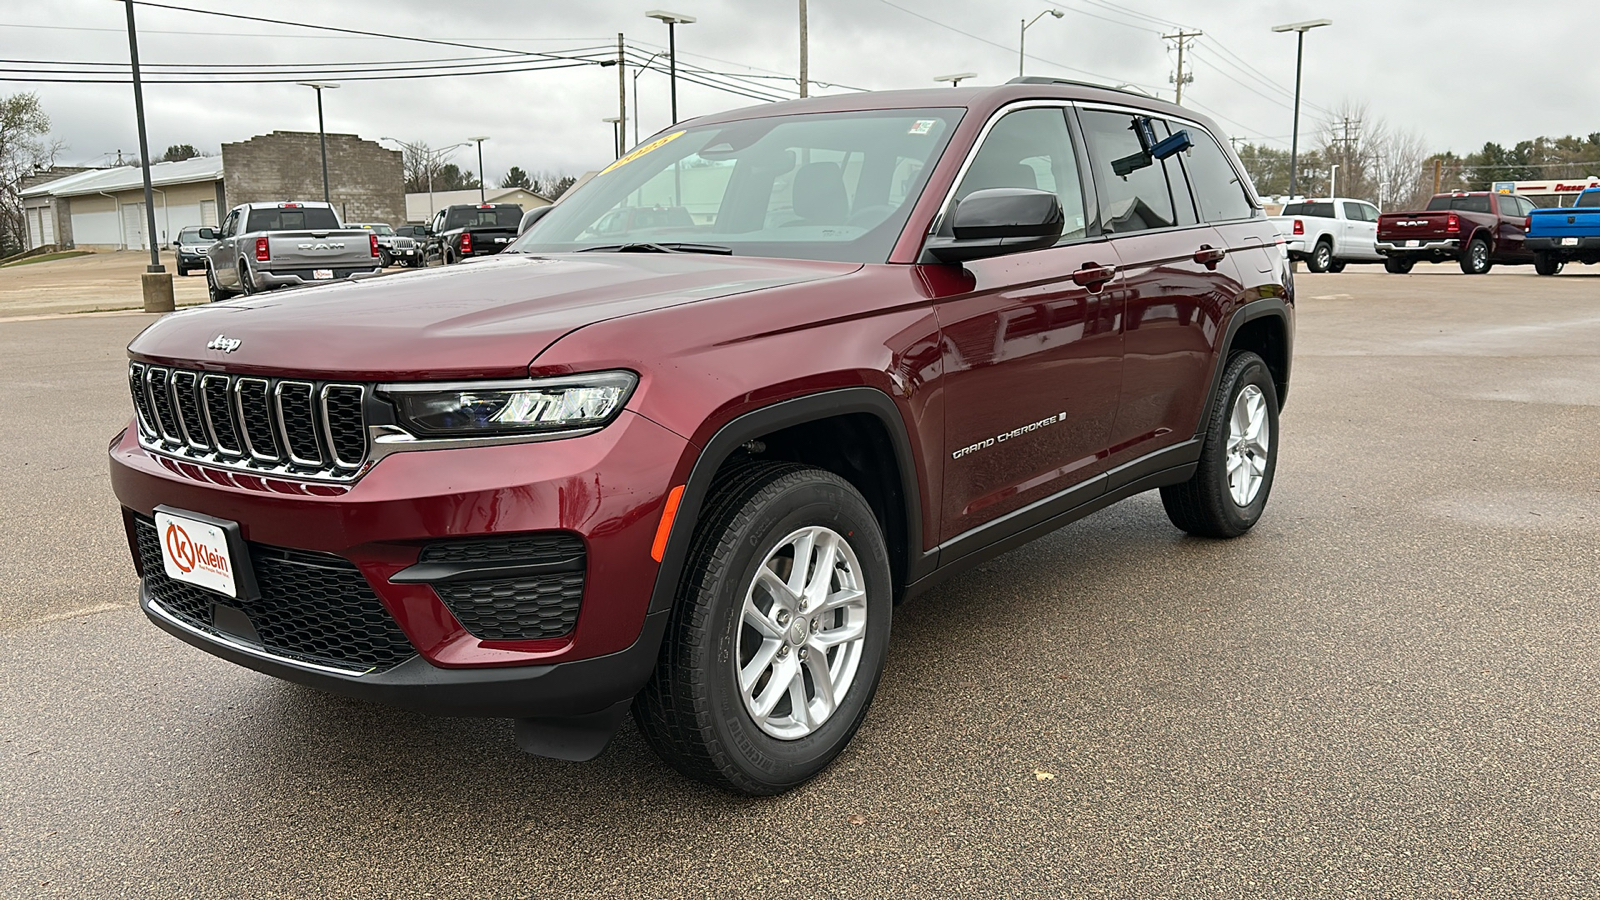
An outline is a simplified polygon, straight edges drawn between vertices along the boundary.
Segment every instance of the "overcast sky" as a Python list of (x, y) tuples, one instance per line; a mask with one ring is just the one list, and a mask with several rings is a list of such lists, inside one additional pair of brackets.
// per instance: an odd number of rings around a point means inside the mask
[[(1509, 4), (1500, 0), (1371, 0), (1202, 3), (1177, 0), (1066, 0), (1063, 18), (1044, 17), (1027, 33), (1028, 73), (1141, 85), (1170, 99), (1175, 56), (1156, 19), (1204, 31), (1184, 60), (1194, 76), (1183, 99), (1244, 139), (1288, 147), (1295, 57), (1295, 36), (1269, 32), (1271, 24), (1330, 17), (1334, 24), (1306, 35), (1302, 145), (1331, 108), (1365, 102), (1370, 118), (1417, 131), (1431, 148), (1470, 152), (1490, 140), (1507, 144), (1536, 135), (1599, 132), (1600, 69), (1579, 48), (1597, 5), (1593, 0)], [(795, 76), (798, 64), (797, 0), (590, 0), (454, 3), (431, 0), (238, 2), (234, 0), (175, 0), (182, 6), (473, 43), (507, 50), (557, 52), (615, 42), (618, 30), (647, 53), (666, 45), (666, 27), (644, 13), (664, 5), (699, 22), (678, 27), (680, 60), (723, 73)], [(328, 130), (446, 145), (486, 133), (485, 166), (493, 182), (510, 166), (575, 174), (610, 162), (612, 126), (601, 120), (617, 114), (617, 69), (587, 66), (553, 71), (438, 79), (345, 83), (325, 96)], [(1016, 74), (1018, 25), (1052, 6), (1032, 0), (810, 0), (811, 78), (864, 90), (926, 87), (936, 75), (970, 70), (984, 83), (1001, 83)], [(300, 64), (461, 57), (481, 51), (323, 32), (139, 6), (142, 60), (146, 63)], [(316, 130), (314, 94), (298, 85), (151, 85), (145, 94), (152, 152), (183, 142), (214, 154), (222, 143), (277, 130)], [(54, 0), (7, 4), (0, 11), (0, 58), (126, 63), (124, 4), (110, 0)], [(137, 148), (131, 89), (118, 84), (8, 84), (0, 92), (37, 91), (65, 149), (61, 163), (100, 164)], [(667, 77), (647, 71), (638, 79), (642, 136), (668, 125)], [(749, 104), (752, 100), (679, 81), (679, 111), (683, 118)], [(458, 151), (453, 161), (475, 169), (472, 152)]]

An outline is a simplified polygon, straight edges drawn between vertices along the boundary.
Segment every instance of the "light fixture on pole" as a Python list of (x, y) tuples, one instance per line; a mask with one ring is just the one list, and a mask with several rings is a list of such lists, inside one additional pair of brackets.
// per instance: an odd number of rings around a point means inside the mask
[(427, 191), (429, 200), (428, 215), (430, 219), (435, 211), (434, 202), (434, 176), (439, 164), (447, 154), (458, 148), (471, 145), (464, 142), (445, 147), (433, 149), (427, 148), (425, 144), (413, 144), (391, 137), (379, 137), (380, 141), (392, 141), (422, 160), (422, 164), (427, 181)]
[(1289, 191), (1291, 200), (1295, 194), (1297, 179), (1297, 164), (1298, 132), (1304, 33), (1314, 28), (1332, 25), (1331, 19), (1319, 19), (1271, 27), (1274, 33), (1297, 32), (1297, 44), (1296, 80), (1291, 149), (1291, 161)]
[(615, 158), (620, 159), (623, 153), (622, 140), (623, 142), (622, 127), (623, 121), (621, 117), (605, 117), (602, 121), (613, 125), (613, 139)]
[(949, 82), (955, 87), (959, 86), (960, 81), (977, 77), (977, 73), (966, 72), (943, 75), (941, 76), (936, 76), (933, 80), (938, 83)]
[(1047, 14), (1059, 19), (1065, 15), (1061, 9), (1050, 8), (1040, 13), (1031, 20), (1022, 20), (1019, 38), (1019, 61), (1018, 74), (1020, 78), (1024, 74), (1025, 44), (1026, 30)]
[(679, 24), (693, 24), (698, 20), (694, 17), (657, 9), (647, 11), (645, 16), (657, 19), (667, 24), (669, 31), (669, 44), (668, 53), (670, 68), (669, 74), (670, 84), (672, 124), (676, 124), (678, 120), (676, 82), (675, 26)]
[(322, 179), (324, 191), (324, 201), (331, 204), (329, 182), (323, 110), (322, 93), (323, 89), (336, 89), (340, 87), (339, 83), (323, 82), (296, 82), (300, 85), (313, 88), (316, 92), (317, 98), (319, 137), (321, 152)]
[(486, 203), (486, 191), (482, 152), (482, 142), (490, 139), (489, 136), (468, 137), (467, 142), (475, 142), (477, 145), (479, 168), (480, 194), (480, 203)]
[(640, 109), (638, 98), (637, 87), (639, 76), (650, 67), (653, 62), (665, 53), (657, 52), (649, 57), (643, 65), (636, 67), (632, 76), (633, 84), (633, 102), (634, 114), (633, 118), (634, 144), (638, 145), (640, 138), (639, 131)]

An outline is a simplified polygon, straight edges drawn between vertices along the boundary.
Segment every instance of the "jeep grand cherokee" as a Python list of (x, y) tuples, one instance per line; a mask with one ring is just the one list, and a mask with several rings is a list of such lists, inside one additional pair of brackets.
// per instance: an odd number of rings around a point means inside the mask
[[(1257, 522), (1271, 490), (1293, 338), (1292, 284), (1283, 255), (1238, 160), (1208, 120), (1177, 106), (1099, 87), (1031, 80), (996, 87), (840, 95), (738, 110), (693, 120), (647, 141), (573, 194), (492, 261), (239, 300), (163, 317), (129, 345), (133, 422), (111, 445), (111, 469), (150, 620), (209, 653), (282, 678), (436, 714), (511, 717), (527, 751), (580, 760), (599, 754), (630, 710), (647, 742), (682, 773), (734, 791), (770, 795), (806, 781), (836, 757), (863, 720), (883, 669), (895, 604), (991, 557), (1131, 495), (1158, 488), (1172, 523), (1195, 536), (1235, 537)], [(671, 220), (613, 215), (637, 207), (685, 209)]]

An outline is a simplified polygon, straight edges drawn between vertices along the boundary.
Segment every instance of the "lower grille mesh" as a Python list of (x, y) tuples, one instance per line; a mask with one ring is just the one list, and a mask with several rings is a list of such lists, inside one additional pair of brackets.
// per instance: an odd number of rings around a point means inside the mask
[(575, 625), (581, 603), (585, 574), (580, 571), (509, 580), (453, 583), (435, 585), (435, 591), (468, 632), (479, 638), (489, 640), (525, 640), (558, 637), (569, 633)]
[(237, 641), (237, 635), (224, 635), (213, 623), (213, 602), (239, 608), (249, 619), (265, 652), (288, 659), (355, 671), (385, 671), (412, 657), (416, 652), (355, 566), (341, 557), (248, 543), (247, 547), (260, 595), (256, 600), (239, 600), (169, 578), (164, 571), (157, 530), (152, 519), (135, 518), (135, 535), (149, 596), (160, 608), (197, 630)]

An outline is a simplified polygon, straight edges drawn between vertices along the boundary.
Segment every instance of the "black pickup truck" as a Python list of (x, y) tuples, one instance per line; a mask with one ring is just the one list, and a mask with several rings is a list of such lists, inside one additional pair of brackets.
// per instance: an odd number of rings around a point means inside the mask
[(428, 234), (423, 243), (423, 265), (452, 264), (468, 258), (497, 254), (516, 238), (523, 211), (519, 204), (453, 205), (437, 211), (427, 227)]

